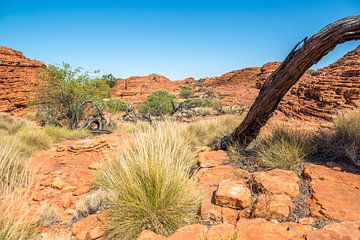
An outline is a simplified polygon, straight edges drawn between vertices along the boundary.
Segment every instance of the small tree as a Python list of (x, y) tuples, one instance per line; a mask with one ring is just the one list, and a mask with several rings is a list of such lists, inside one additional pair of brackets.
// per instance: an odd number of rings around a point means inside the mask
[(87, 116), (97, 117), (102, 115), (102, 111), (104, 107), (103, 98), (109, 94), (110, 88), (105, 79), (93, 76), (87, 72), (83, 72), (81, 68), (73, 68), (68, 64), (64, 63), (60, 66), (54, 65), (49, 65), (42, 73), (42, 81), (39, 87), (37, 95), (37, 103), (39, 107), (39, 116), (43, 118), (46, 121), (61, 125), (61, 122), (66, 121), (70, 129), (75, 129), (79, 128), (79, 122)]
[(164, 114), (168, 113), (172, 110), (173, 106), (171, 101), (174, 101), (176, 97), (174, 94), (172, 94), (165, 90), (158, 90), (153, 92), (148, 96), (146, 101), (144, 105), (144, 110), (145, 110), (149, 112), (155, 112), (157, 113)]
[(104, 75), (101, 77), (104, 81), (105, 79), (106, 84), (111, 88), (113, 88), (117, 83), (117, 79), (111, 74), (106, 74), (108, 75)]
[(186, 99), (194, 95), (193, 94), (191, 87), (186, 85), (187, 86), (183, 86), (181, 90), (180, 95), (182, 98), (186, 98)]

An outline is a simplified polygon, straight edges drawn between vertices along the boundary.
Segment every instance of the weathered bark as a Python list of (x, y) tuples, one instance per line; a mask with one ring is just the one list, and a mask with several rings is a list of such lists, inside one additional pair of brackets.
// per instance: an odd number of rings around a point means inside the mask
[(256, 138), (260, 130), (266, 123), (276, 109), (279, 103), (288, 91), (312, 65), (316, 63), (324, 56), (339, 44), (348, 41), (360, 39), (360, 16), (351, 16), (339, 20), (326, 26), (317, 33), (309, 38), (306, 38), (300, 42), (293, 48), (285, 59), (275, 72), (266, 80), (259, 94), (244, 120), (234, 131), (233, 133), (224, 137), (216, 143), (214, 147), (218, 149), (226, 149), (231, 143), (236, 143), (245, 148), (249, 143)]

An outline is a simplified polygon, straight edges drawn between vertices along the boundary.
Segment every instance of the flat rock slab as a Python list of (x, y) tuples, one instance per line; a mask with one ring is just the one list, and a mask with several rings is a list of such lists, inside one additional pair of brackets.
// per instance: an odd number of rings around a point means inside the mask
[(280, 194), (287, 195), (292, 198), (297, 197), (300, 193), (299, 185), (300, 181), (299, 177), (297, 176), (295, 172), (291, 171), (278, 169), (274, 169), (266, 172), (258, 172), (253, 174), (254, 182), (260, 187), (273, 194)]
[(200, 152), (197, 157), (198, 163), (199, 166), (202, 167), (206, 168), (207, 167), (211, 167), (225, 165), (229, 163), (229, 158), (226, 152), (222, 150), (217, 150), (219, 151)]
[(316, 216), (334, 218), (343, 221), (355, 221), (360, 220), (360, 175), (336, 170), (325, 166), (308, 163), (305, 166), (304, 174), (310, 179), (310, 186), (312, 194), (311, 213)]

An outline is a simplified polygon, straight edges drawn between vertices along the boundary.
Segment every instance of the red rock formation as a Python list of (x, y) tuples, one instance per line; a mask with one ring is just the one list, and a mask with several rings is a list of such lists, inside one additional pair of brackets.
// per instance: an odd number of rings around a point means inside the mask
[(161, 75), (155, 74), (151, 74), (146, 76), (136, 76), (130, 77), (126, 79), (119, 79), (117, 85), (113, 89), (111, 95), (114, 98), (119, 98), (125, 101), (132, 102), (143, 102), (150, 93), (154, 91), (162, 89), (167, 90), (173, 93), (180, 92), (182, 86), (187, 85), (194, 85), (194, 78), (189, 78), (182, 80), (172, 81), (165, 77)]
[[(350, 109), (360, 105), (360, 46), (350, 52), (334, 63), (330, 65), (312, 73), (306, 73), (298, 83), (292, 88), (279, 105), (279, 110), (289, 116), (294, 117), (305, 118), (312, 117), (326, 119), (331, 119), (334, 114), (341, 110)], [(260, 70), (261, 71), (258, 75), (258, 82), (257, 87), (260, 87), (269, 75), (281, 64), (278, 62), (264, 65)]]
[(212, 87), (216, 93), (222, 97), (222, 102), (227, 105), (238, 104), (242, 104), (248, 106), (252, 104), (258, 94), (258, 90), (255, 88), (256, 84), (256, 77), (260, 72), (260, 68), (255, 67), (232, 71), (223, 75), (218, 77), (206, 78), (202, 79), (202, 87)]
[(38, 69), (45, 66), (43, 63), (35, 60), (31, 60), (27, 58), (20, 52), (6, 47), (0, 46), (0, 111), (10, 112), (11, 111), (17, 110), (20, 108), (24, 108), (29, 101), (33, 98), (34, 94), (34, 90), (37, 84), (40, 77), (38, 71)]

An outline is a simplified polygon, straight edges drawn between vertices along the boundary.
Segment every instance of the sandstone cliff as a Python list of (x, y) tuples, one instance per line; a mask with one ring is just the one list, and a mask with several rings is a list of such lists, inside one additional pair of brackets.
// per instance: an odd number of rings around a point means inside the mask
[[(351, 109), (360, 105), (360, 46), (350, 52), (334, 63), (328, 66), (313, 72), (306, 73), (301, 79), (289, 92), (281, 102), (279, 106), (279, 110), (287, 115), (292, 117), (307, 118), (312, 117), (326, 119), (331, 119), (333, 115), (342, 110)], [(267, 64), (262, 67), (257, 77), (258, 81), (257, 87), (259, 88), (269, 75), (281, 64), (277, 62), (275, 63)]]
[(38, 69), (45, 66), (42, 62), (31, 60), (27, 58), (20, 52), (6, 47), (0, 46), (0, 111), (9, 112), (17, 110), (25, 107), (34, 96), (35, 89), (40, 77), (38, 71)]

